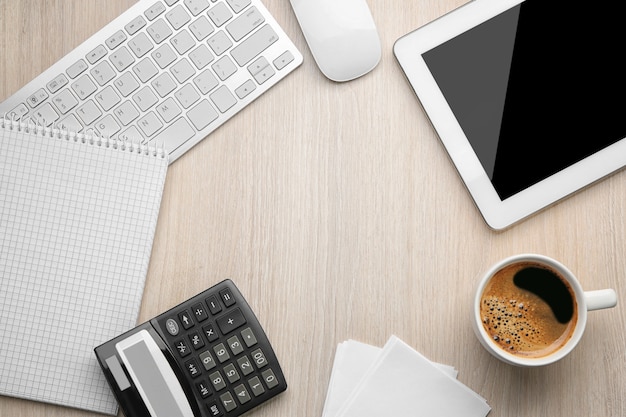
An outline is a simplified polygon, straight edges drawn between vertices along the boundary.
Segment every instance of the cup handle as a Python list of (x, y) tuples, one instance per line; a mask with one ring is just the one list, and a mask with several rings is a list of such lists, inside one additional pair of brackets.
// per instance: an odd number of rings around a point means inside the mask
[(612, 289), (606, 289), (602, 290), (588, 291), (584, 293), (588, 311), (610, 308), (615, 307), (617, 303), (617, 297), (616, 292)]

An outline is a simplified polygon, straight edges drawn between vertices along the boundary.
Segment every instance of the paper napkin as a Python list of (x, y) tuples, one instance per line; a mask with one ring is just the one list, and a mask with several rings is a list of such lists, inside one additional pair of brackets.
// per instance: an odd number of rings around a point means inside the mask
[(491, 409), (484, 399), (456, 379), (457, 371), (451, 366), (433, 363), (395, 336), (392, 336), (382, 349), (356, 341), (351, 340), (338, 344), (322, 417), (379, 417), (383, 415), (391, 415), (395, 417), (412, 417), (417, 415), (440, 416), (450, 416), (485, 417)]

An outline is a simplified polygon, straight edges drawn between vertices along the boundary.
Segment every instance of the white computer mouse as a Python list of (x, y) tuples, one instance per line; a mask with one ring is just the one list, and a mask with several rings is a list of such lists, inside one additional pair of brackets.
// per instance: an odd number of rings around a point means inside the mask
[(371, 71), (378, 63), (381, 57), (381, 44), (376, 26), (366, 0), (290, 0), (291, 4), (313, 56), (322, 73), (328, 78), (334, 81), (341, 82), (348, 81), (359, 77)]

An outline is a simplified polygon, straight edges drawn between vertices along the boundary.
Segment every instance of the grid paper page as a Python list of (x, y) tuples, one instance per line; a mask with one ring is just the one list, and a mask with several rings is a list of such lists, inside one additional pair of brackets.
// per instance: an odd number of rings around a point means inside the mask
[(72, 137), (55, 137), (30, 134), (5, 120), (6, 128), (0, 132), (0, 394), (36, 400), (116, 415), (118, 406), (99, 366), (93, 350), (96, 346), (133, 327), (137, 321), (155, 231), (167, 167), (167, 158), (76, 140)]

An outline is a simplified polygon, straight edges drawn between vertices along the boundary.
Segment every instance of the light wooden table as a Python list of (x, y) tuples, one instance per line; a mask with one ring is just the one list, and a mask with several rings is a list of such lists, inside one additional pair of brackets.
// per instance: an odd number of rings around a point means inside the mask
[[(227, 277), (233, 278), (257, 313), (276, 349), (290, 387), (284, 394), (252, 413), (257, 417), (321, 417), (336, 344), (350, 338), (380, 346), (394, 333), (430, 359), (457, 367), (460, 380), (487, 399), (492, 408), (490, 416), (626, 416), (626, 311), (620, 302), (626, 300), (626, 171), (611, 177), (504, 232), (492, 232), (481, 219), (392, 55), (395, 39), (463, 4), (464, 0), (369, 1), (382, 40), (383, 58), (375, 71), (350, 83), (336, 84), (323, 77), (316, 66), (287, 0), (265, 0), (265, 4), (304, 54), (304, 65), (170, 166), (139, 321), (144, 321)], [(520, 252), (537, 252), (557, 258), (579, 275), (585, 289), (614, 288), (618, 294), (618, 308), (590, 313), (587, 331), (576, 350), (560, 363), (541, 369), (521, 370), (496, 361), (479, 344), (470, 327), (470, 306), (478, 274), (500, 258)], [(131, 5), (133, 0), (0, 0), (0, 101), (6, 98)], [(15, 417), (99, 415), (10, 397), (0, 397), (0, 416)]]

